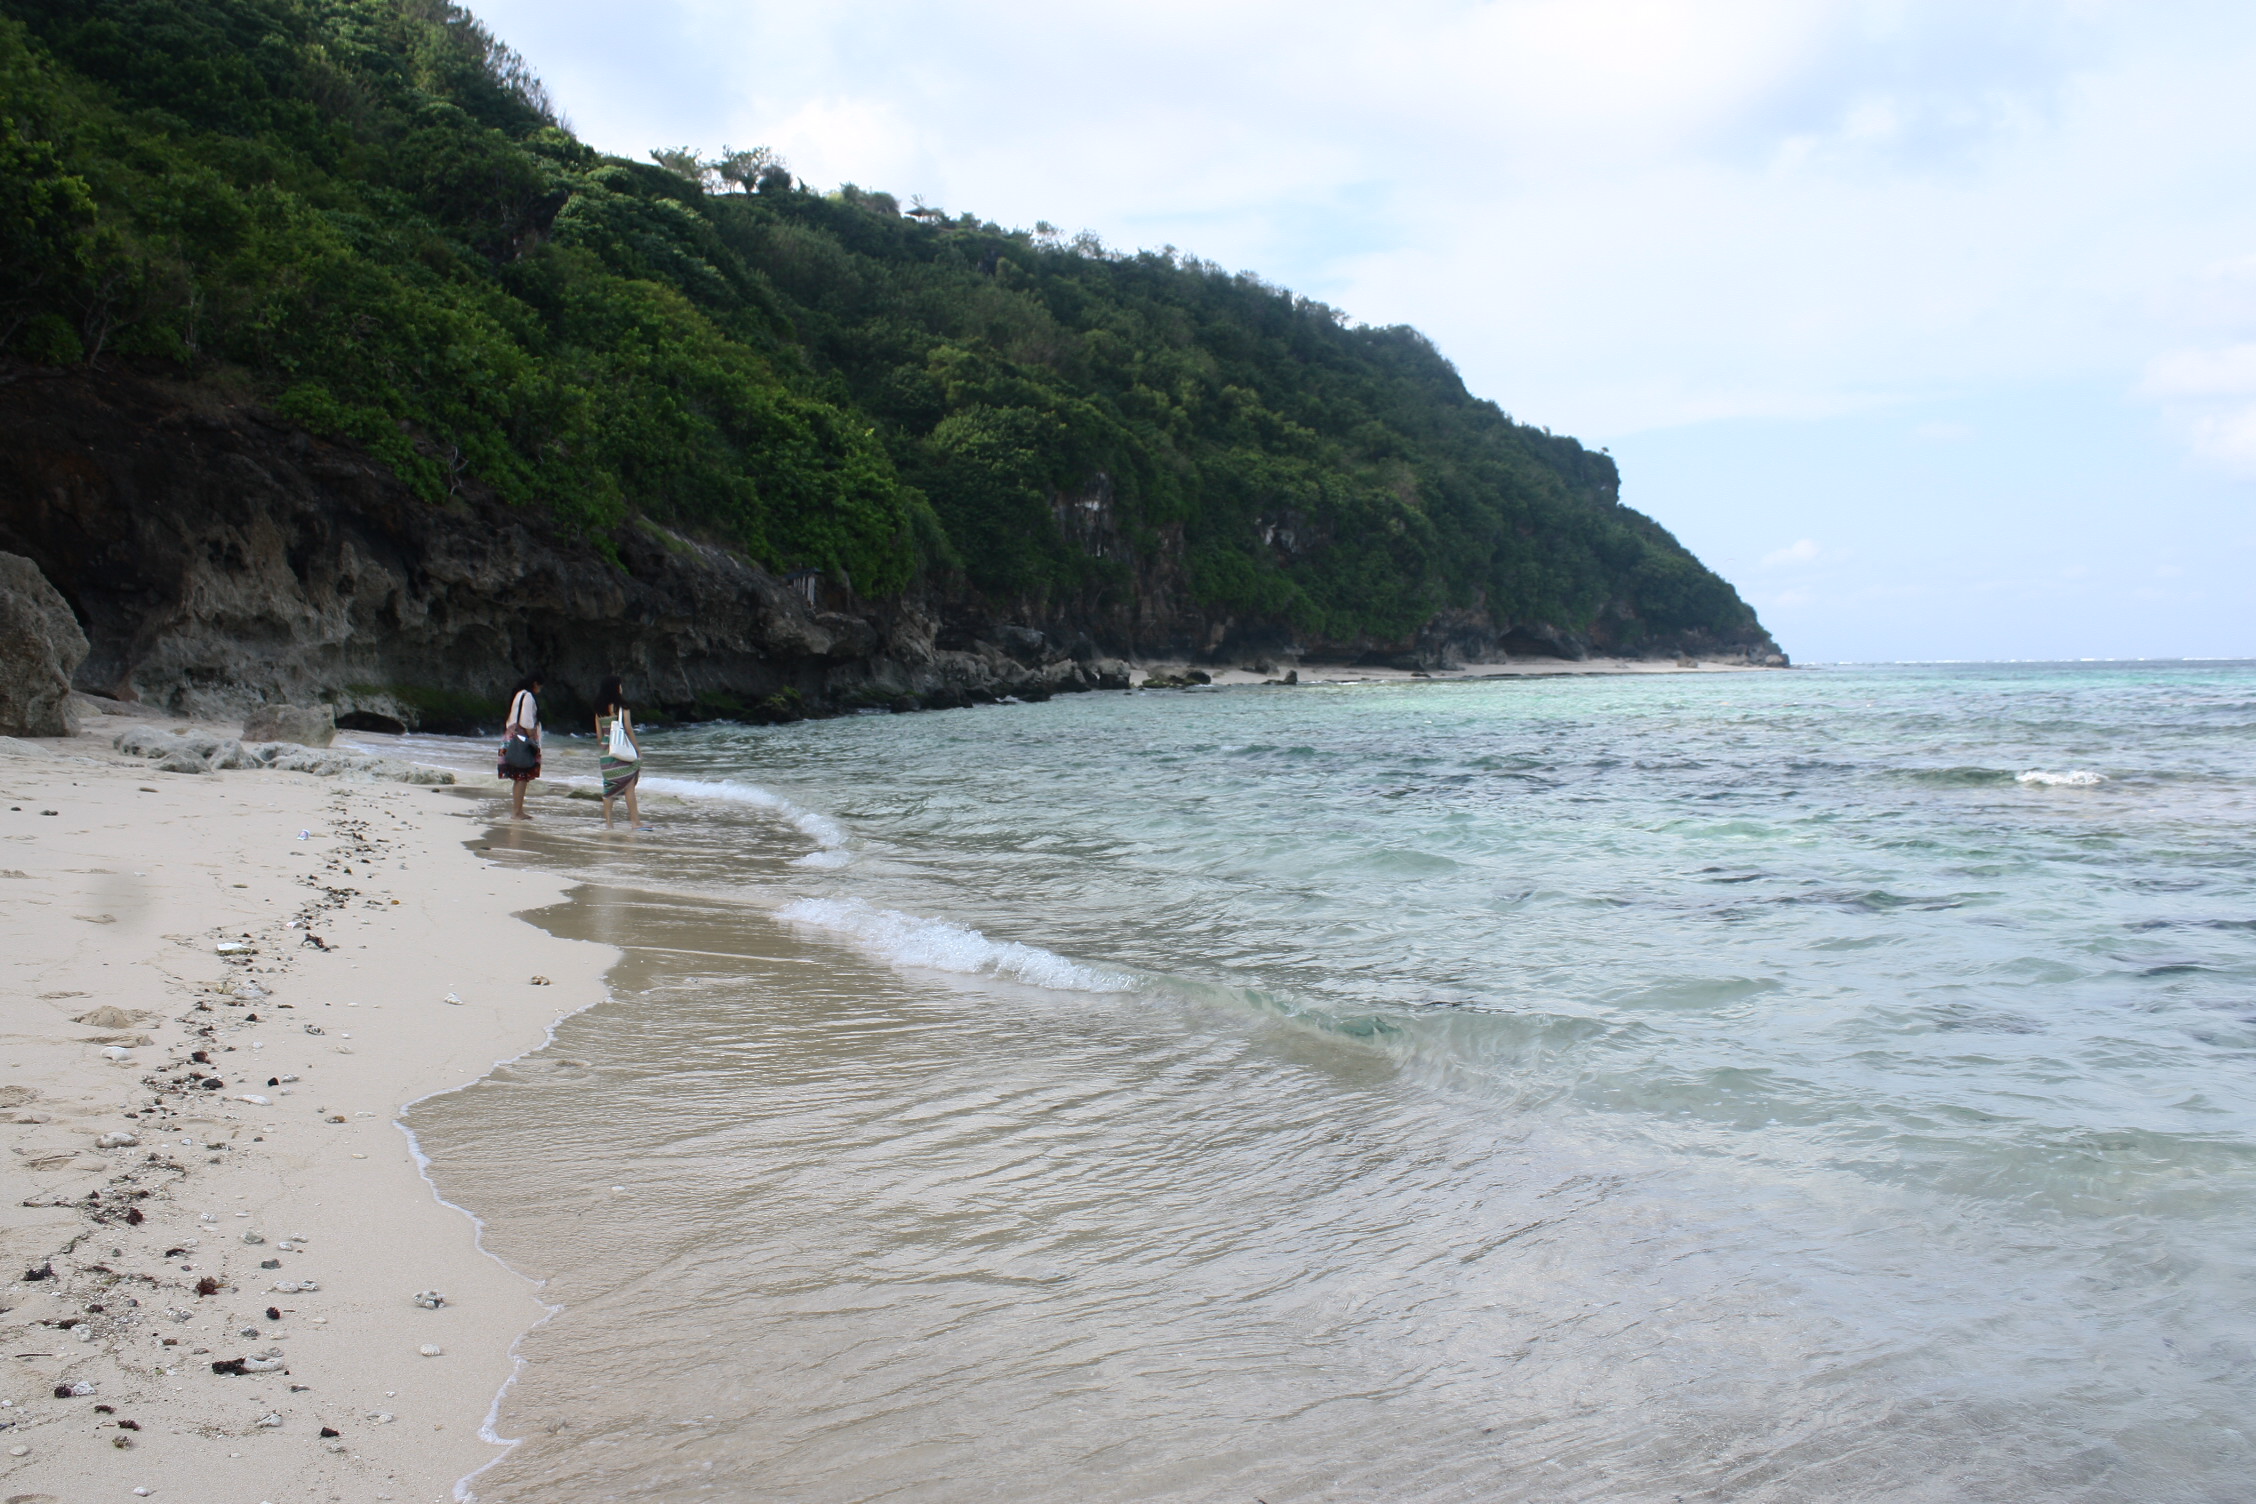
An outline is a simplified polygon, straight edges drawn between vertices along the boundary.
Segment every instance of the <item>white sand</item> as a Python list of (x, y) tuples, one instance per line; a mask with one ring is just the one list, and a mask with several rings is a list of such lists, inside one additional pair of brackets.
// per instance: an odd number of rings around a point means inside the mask
[[(510, 914), (561, 897), (560, 881), (496, 868), (463, 843), (481, 839), (488, 804), (445, 791), (266, 771), (174, 776), (107, 751), (108, 720), (72, 741), (0, 743), (0, 1113), (10, 1150), (0, 1224), (0, 1330), (8, 1362), (0, 1393), (0, 1498), (185, 1501), (440, 1500), (500, 1450), (479, 1431), (511, 1369), (515, 1338), (544, 1314), (531, 1284), (478, 1251), (470, 1217), (437, 1201), (394, 1117), (408, 1101), (475, 1080), (495, 1062), (540, 1045), (553, 1019), (597, 1000), (614, 951), (551, 937)], [(275, 1350), (284, 1367), (235, 1377), (211, 1364)], [(247, 937), (257, 954), (231, 962), (214, 945)], [(218, 990), (248, 978), (268, 995), (252, 999)], [(308, 1280), (318, 1292), (275, 1293), (277, 1282)], [(56, 1398), (56, 1386), (93, 1384), (88, 1397)], [(131, 1147), (96, 1146), (115, 1131), (137, 1135)], [(421, 1309), (414, 1295), (435, 1288), (446, 1305)], [(79, 1022), (100, 1007), (133, 1016)]]

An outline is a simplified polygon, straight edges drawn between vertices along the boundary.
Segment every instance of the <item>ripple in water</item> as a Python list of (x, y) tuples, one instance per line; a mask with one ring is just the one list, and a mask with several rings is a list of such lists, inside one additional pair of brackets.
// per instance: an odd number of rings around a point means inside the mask
[(551, 1050), (413, 1115), (443, 1190), (488, 1219), (488, 1243), (560, 1300), (497, 1424), (524, 1443), (475, 1484), (480, 1498), (831, 1500), (2226, 1500), (2245, 1496), (2256, 1372), (2255, 904), (2245, 726), (2256, 677), (2247, 665), (1932, 668), (1079, 698), (1031, 706), (651, 737), (663, 841), (628, 845), (558, 821), (507, 838), (591, 883), (543, 923), (631, 947), (609, 1002), (565, 1022)]

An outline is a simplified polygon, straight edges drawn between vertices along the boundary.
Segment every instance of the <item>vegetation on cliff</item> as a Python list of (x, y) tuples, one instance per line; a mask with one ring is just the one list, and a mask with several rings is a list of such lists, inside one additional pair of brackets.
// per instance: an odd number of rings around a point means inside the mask
[(1468, 395), (1453, 368), (1413, 329), (1355, 327), (1334, 310), (1173, 252), (1128, 254), (898, 204), (884, 193), (810, 191), (762, 153), (659, 152), (642, 164), (599, 155), (568, 132), (520, 58), (445, 0), (0, 0), (0, 350), (46, 364), (115, 357), (158, 362), (258, 392), (294, 421), (370, 448), (435, 505), (466, 486), (546, 509), (600, 543), (639, 516), (724, 541), (774, 569), (819, 568), (878, 598), (929, 578), (1011, 610), (1098, 607), (1132, 589), (1135, 561), (1172, 553), (1202, 605), (1332, 639), (1404, 637), (1440, 609), (1485, 604), (1496, 617), (1637, 642), (1691, 632), (1748, 641), (1760, 633), (1747, 606), (1654, 522), (1617, 504), (1613, 462)]

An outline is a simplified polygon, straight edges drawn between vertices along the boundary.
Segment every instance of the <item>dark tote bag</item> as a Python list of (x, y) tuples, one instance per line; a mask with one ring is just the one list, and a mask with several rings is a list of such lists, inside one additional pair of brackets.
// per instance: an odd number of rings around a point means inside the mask
[[(502, 765), (512, 770), (529, 771), (539, 766), (539, 751), (529, 736), (521, 730), (506, 737), (502, 754)], [(512, 700), (509, 713), (511, 725), (523, 724), (518, 720), (519, 702), (532, 702), (533, 716), (537, 719), (537, 703), (529, 691), (520, 689)]]

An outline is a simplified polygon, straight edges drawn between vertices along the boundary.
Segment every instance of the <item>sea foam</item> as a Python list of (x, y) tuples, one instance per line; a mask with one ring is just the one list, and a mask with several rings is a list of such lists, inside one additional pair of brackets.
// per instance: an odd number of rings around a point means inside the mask
[(2075, 770), (2063, 773), (2032, 769), (2015, 774), (2015, 781), (2023, 785), (2057, 787), (2095, 787), (2108, 781), (2105, 775), (2087, 770)]
[(957, 924), (873, 907), (858, 900), (799, 899), (779, 911), (780, 917), (845, 935), (879, 957), (901, 966), (971, 975), (988, 975), (1054, 990), (1085, 992), (1123, 992), (1136, 988), (1132, 977), (1087, 966), (1038, 947), (991, 940), (977, 930)]

